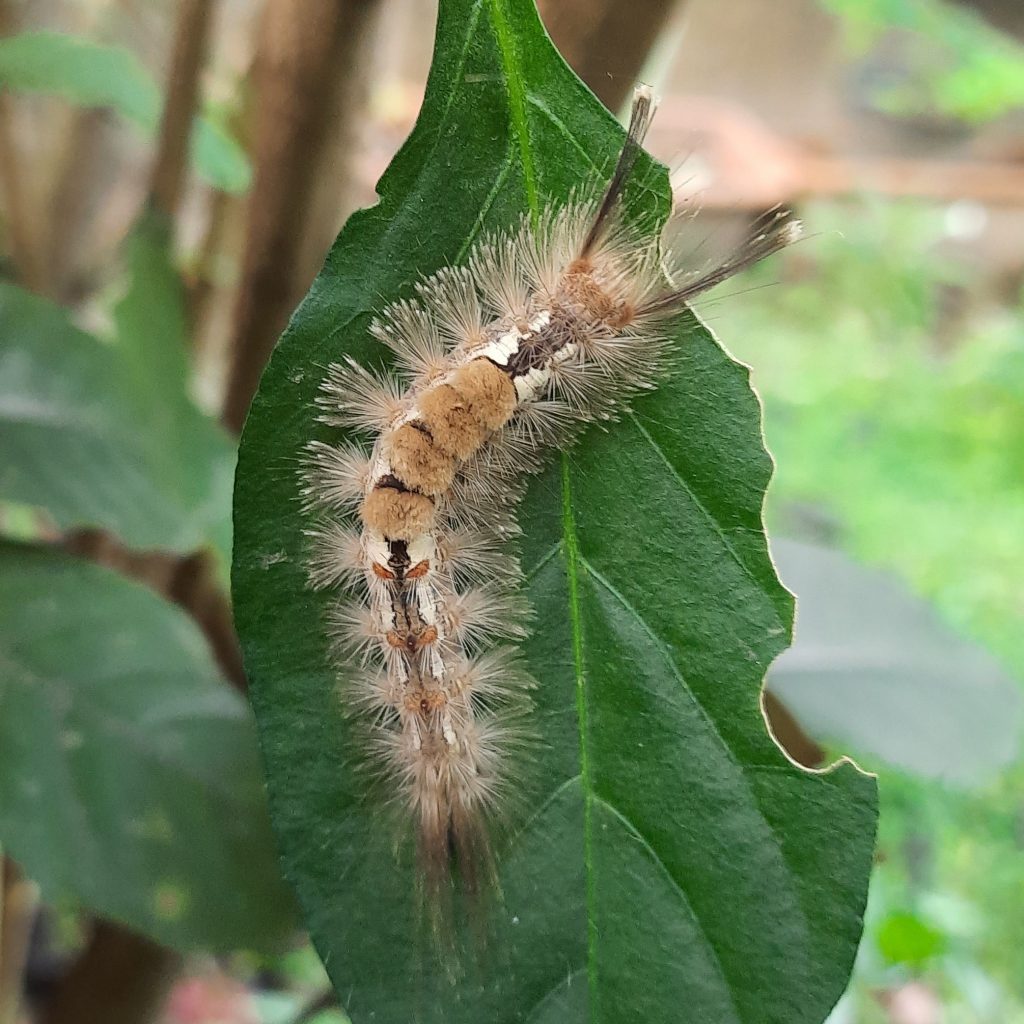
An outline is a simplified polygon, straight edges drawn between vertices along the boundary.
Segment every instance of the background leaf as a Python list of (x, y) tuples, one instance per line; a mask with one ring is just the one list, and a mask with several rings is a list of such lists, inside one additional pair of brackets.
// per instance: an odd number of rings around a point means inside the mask
[[(159, 88), (134, 55), (121, 47), (107, 46), (70, 35), (42, 31), (23, 33), (0, 41), (0, 82), (14, 92), (34, 92), (59, 96), (82, 107), (109, 107), (143, 130), (147, 138), (154, 138), (159, 125), (162, 101)], [(247, 190), (251, 180), (251, 169), (244, 151), (224, 130), (206, 117), (198, 117), (192, 146), (194, 163), (198, 171), (211, 185), (229, 192), (239, 193)]]
[(4, 544), (0, 546), (0, 808), (0, 842), (41, 886), (48, 899), (70, 898), (176, 948), (273, 948), (285, 938), (292, 923), (290, 898), (281, 883), (267, 817), (251, 720), (243, 699), (222, 681), (200, 632), (184, 614), (146, 589), (110, 572), (54, 551)]
[(150, 432), (161, 436), (170, 450), (196, 471), (208, 472), (213, 486), (210, 506), (202, 510), (208, 541), (219, 557), (225, 587), (231, 558), (231, 529), (228, 492), (235, 459), (235, 443), (212, 419), (199, 413), (190, 397), (191, 369), (189, 362), (190, 338), (184, 288), (173, 259), (172, 232), (165, 218), (157, 211), (146, 211), (136, 222), (126, 244), (127, 279), (125, 291), (114, 309), (114, 338), (127, 366), (132, 394), (146, 406)]
[[(527, 771), (532, 812), (504, 851), (494, 953), (482, 979), (471, 970), (456, 981), (420, 962), (409, 851), (398, 854), (346, 763), (349, 738), (319, 622), (327, 599), (306, 589), (295, 462), (305, 441), (332, 436), (316, 423), (313, 401), (325, 365), (346, 352), (367, 363), (383, 358), (365, 335), (371, 311), (409, 291), (417, 276), (462, 258), (482, 228), (513, 225), (518, 215), (611, 168), (622, 131), (557, 58), (526, 0), (445, 0), (425, 103), (415, 130), (379, 185), (380, 205), (353, 216), (275, 353), (245, 429), (236, 484), (235, 598), (286, 871), (296, 885), (315, 941), (353, 1021), (678, 1021), (681, 1006), (692, 1020), (820, 1024), (846, 984), (860, 930), (875, 819), (875, 785), (847, 763), (825, 776), (802, 772), (786, 760), (768, 736), (757, 702), (762, 673), (789, 636), (792, 603), (773, 575), (759, 513), (771, 465), (760, 444), (758, 409), (744, 370), (729, 361), (696, 321), (680, 329), (681, 364), (669, 383), (609, 433), (597, 431), (535, 484), (526, 503), (524, 556), (539, 627), (525, 648), (539, 683), (535, 719), (545, 745)], [(646, 163), (631, 192), (633, 213), (668, 213), (665, 172)]]
[(992, 655), (954, 634), (931, 608), (886, 574), (856, 565), (837, 551), (794, 541), (774, 541), (772, 547), (785, 582), (798, 595), (799, 607), (795, 644), (772, 665), (768, 684), (813, 736), (832, 740), (916, 773), (963, 785), (987, 781), (1019, 754), (1024, 708), (1019, 688)]
[[(60, 528), (93, 526), (110, 530), (131, 547), (192, 551), (214, 538), (224, 545), (233, 451), (227, 436), (187, 400), (176, 366), (184, 367), (183, 356), (173, 350), (159, 355), (154, 347), (135, 351), (126, 338), (111, 346), (74, 327), (65, 310), (12, 285), (0, 284), (0, 500), (42, 508)], [(143, 337), (151, 331), (163, 342), (167, 326), (147, 325), (144, 304), (133, 315), (132, 289), (151, 289), (146, 262), (137, 243), (134, 282), (117, 318), (122, 333), (131, 322)]]
[[(182, 284), (171, 257), (171, 230), (166, 218), (154, 211), (147, 211), (136, 222), (125, 244), (126, 282), (124, 291), (114, 308), (114, 336), (126, 364), (130, 369), (133, 387), (175, 414), (188, 400), (186, 392), (190, 371), (188, 357), (189, 336)], [(167, 401), (170, 393), (176, 401)]]

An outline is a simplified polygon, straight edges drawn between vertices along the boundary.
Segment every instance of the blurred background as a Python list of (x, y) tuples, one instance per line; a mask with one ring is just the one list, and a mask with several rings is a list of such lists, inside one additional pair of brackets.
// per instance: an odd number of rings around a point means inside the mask
[[(374, 200), (374, 184), (414, 122), (429, 65), (435, 0), (0, 0), (0, 839), (4, 852), (0, 1023), (335, 1024), (344, 1020), (277, 875), (226, 591), (233, 445), (266, 358), (348, 212)], [(780, 575), (799, 597), (796, 645), (771, 670), (766, 709), (775, 733), (794, 758), (814, 767), (846, 752), (880, 775), (882, 818), (867, 924), (854, 979), (831, 1024), (1012, 1024), (1024, 1018), (1024, 364), (1024, 6), (1017, 0), (543, 0), (541, 13), (564, 56), (614, 111), (640, 75), (664, 97), (649, 148), (670, 166), (681, 207), (680, 244), (696, 254), (725, 247), (762, 209), (795, 203), (808, 230), (798, 246), (706, 298), (700, 310), (734, 355), (751, 365), (777, 470), (766, 513)]]

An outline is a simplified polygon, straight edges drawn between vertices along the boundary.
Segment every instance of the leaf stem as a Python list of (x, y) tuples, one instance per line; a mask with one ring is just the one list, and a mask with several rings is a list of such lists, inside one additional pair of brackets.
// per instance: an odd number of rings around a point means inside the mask
[(169, 217), (173, 217), (177, 210), (188, 160), (188, 153), (199, 88), (199, 77), (207, 50), (212, 20), (213, 0), (180, 0), (172, 55), (157, 151), (150, 182), (150, 202)]

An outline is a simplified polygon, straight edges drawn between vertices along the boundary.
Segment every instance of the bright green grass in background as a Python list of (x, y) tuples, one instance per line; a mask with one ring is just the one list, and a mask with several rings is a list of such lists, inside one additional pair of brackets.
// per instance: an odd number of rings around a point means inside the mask
[[(834, 542), (860, 560), (890, 569), (936, 606), (950, 624), (995, 652), (1018, 678), (1024, 680), (1024, 370), (1024, 317), (1018, 301), (1009, 305), (983, 296), (990, 286), (948, 238), (961, 211), (863, 200), (854, 204), (813, 206), (802, 211), (810, 235), (782, 260), (723, 290), (744, 294), (712, 299), (704, 311), (733, 354), (754, 366), (753, 382), (764, 399), (767, 441), (778, 465), (767, 508), (770, 533)], [(835, 1020), (889, 1020), (870, 992), (916, 976), (927, 979), (947, 1005), (945, 1022), (1024, 1021), (1024, 834), (1023, 765), (981, 790), (956, 791), (870, 764), (881, 772), (882, 810), (878, 868), (874, 880), (867, 932), (851, 997)]]

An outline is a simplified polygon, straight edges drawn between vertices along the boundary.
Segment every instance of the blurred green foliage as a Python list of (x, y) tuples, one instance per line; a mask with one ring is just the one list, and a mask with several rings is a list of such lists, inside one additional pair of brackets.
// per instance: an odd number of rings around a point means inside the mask
[[(159, 87), (133, 53), (121, 47), (103, 45), (88, 39), (60, 33), (39, 31), (24, 33), (0, 40), (0, 82), (13, 92), (36, 93), (59, 96), (78, 107), (111, 108), (151, 138), (155, 137), (160, 121), (163, 101)], [(251, 169), (245, 152), (208, 110), (206, 115), (197, 117), (191, 156), (198, 172), (214, 187), (237, 193), (246, 192), (251, 182)]]
[(909, 911), (894, 911), (886, 916), (876, 931), (876, 938), (879, 950), (886, 959), (895, 964), (903, 964), (913, 967), (920, 967), (946, 949), (947, 941), (943, 932)]
[[(767, 440), (779, 467), (769, 495), (768, 521), (774, 530), (837, 541), (862, 560), (893, 569), (955, 625), (999, 654), (1018, 679), (1024, 678), (1020, 581), (1024, 575), (1024, 416), (1024, 318), (1018, 301), (999, 301), (955, 237), (967, 211), (865, 200), (805, 209), (811, 236), (792, 250), (784, 263), (756, 270), (744, 282), (721, 291), (744, 292), (742, 300), (713, 297), (703, 312), (737, 355), (754, 365), (754, 382), (765, 402)], [(1024, 1014), (1024, 924), (1019, 898), (1024, 889), (1024, 766), (1019, 765), (984, 790), (959, 792), (883, 770), (879, 857), (860, 972), (858, 1023), (871, 1021), (869, 990), (921, 972), (960, 1010), (950, 1020), (1005, 1022)]]
[[(1024, 520), (1024, 323), (1019, 310), (997, 304), (977, 308), (979, 279), (967, 265), (950, 260), (949, 215), (920, 207), (866, 202), (852, 207), (817, 207), (806, 212), (813, 236), (796, 248), (789, 263), (795, 278), (786, 285), (721, 307), (724, 334), (757, 369), (757, 383), (767, 397), (767, 435), (778, 464), (774, 512), (777, 527), (786, 503), (815, 502), (836, 515), (846, 540), (866, 560), (891, 564), (956, 624), (986, 643), (1024, 677), (1019, 581), (1024, 575), (1020, 528)], [(769, 266), (757, 275), (763, 282), (779, 271)]]
[(863, 53), (876, 44), (886, 32), (898, 29), (907, 45), (904, 55), (908, 65), (899, 81), (880, 86), (872, 97), (880, 110), (899, 115), (932, 112), (974, 123), (987, 121), (1024, 105), (1024, 48), (973, 13), (941, 0), (821, 0), (824, 6), (842, 18), (848, 43), (855, 53)]

